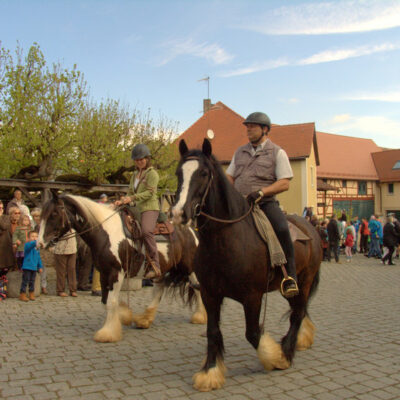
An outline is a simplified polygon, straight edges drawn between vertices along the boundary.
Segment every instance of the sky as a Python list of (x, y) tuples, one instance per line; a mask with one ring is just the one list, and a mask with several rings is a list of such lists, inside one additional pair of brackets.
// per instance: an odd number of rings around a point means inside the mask
[(117, 99), (130, 108), (146, 112), (149, 108), (154, 119), (166, 119), (178, 127), (180, 134), (202, 116), (203, 99), (208, 97), (208, 83), (203, 78), (209, 77), (209, 95), (213, 103), (220, 101), (244, 117), (255, 111), (267, 112), (274, 124), (315, 123), (317, 131), (371, 139), (379, 146), (400, 149), (400, 0), (348, 0), (344, 1), (304, 0), (214, 0), (0, 0), (0, 36), (1, 46), (13, 51), (19, 43), (25, 51), (35, 42), (39, 44), (48, 63), (59, 62), (69, 69), (75, 64), (84, 74), (94, 100)]

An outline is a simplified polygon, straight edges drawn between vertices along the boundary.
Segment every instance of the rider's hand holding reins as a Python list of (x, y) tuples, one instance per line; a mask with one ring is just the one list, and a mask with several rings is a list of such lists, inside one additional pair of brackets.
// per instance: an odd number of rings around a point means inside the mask
[(256, 204), (261, 200), (264, 195), (264, 194), (261, 189), (260, 191), (254, 191), (247, 195), (246, 199), (250, 205), (252, 205)]

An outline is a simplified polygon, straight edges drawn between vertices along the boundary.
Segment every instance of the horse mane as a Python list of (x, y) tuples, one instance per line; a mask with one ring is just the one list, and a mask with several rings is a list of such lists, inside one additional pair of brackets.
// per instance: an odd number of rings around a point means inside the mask
[(98, 203), (88, 198), (82, 196), (67, 194), (59, 197), (68, 203), (70, 203), (76, 207), (83, 218), (85, 218), (89, 224), (94, 225), (104, 222), (107, 218), (111, 217), (114, 211), (106, 205)]
[[(208, 157), (200, 150), (194, 149), (185, 154), (182, 160), (182, 162), (191, 157), (196, 157), (203, 161), (208, 169), (211, 170), (214, 176), (214, 180), (213, 185), (215, 190), (209, 192), (210, 199), (209, 204), (210, 210), (213, 216), (218, 206), (221, 206), (221, 203), (230, 216), (235, 218), (241, 216), (249, 207), (248, 203), (245, 199), (234, 187), (229, 181), (226, 174), (217, 158), (212, 154)], [(213, 198), (216, 192), (219, 194), (219, 198)]]

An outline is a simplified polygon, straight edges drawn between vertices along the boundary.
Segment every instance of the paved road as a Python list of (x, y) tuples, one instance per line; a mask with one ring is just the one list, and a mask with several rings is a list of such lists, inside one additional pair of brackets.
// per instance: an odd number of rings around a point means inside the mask
[[(244, 320), (241, 306), (230, 300), (225, 301), (222, 318), (222, 328), (226, 351), (225, 359), (228, 370), (226, 384), (222, 390), (201, 394), (192, 388), (191, 377), (198, 369), (205, 354), (204, 326), (189, 325), (190, 311), (177, 300), (168, 300), (162, 303), (154, 325), (148, 331), (125, 328), (123, 340), (115, 344), (99, 344), (92, 341), (93, 334), (102, 324), (105, 313), (99, 299), (81, 292), (78, 298), (41, 297), (35, 302), (23, 303), (13, 298), (0, 303), (0, 397), (6, 399), (141, 399), (254, 399), (313, 399), (326, 400), (349, 399), (369, 400), (384, 399), (400, 399), (400, 266), (381, 266), (378, 261), (357, 255), (351, 264), (323, 263), (320, 287), (311, 304), (310, 313), (317, 328), (316, 340), (312, 349), (297, 353), (294, 364), (290, 369), (283, 371), (264, 372), (254, 351), (244, 338)], [(268, 296), (267, 330), (277, 339), (284, 335), (289, 323), (281, 318), (288, 306), (277, 292)], [(131, 294), (130, 303), (136, 313), (144, 308), (152, 291), (147, 288)]]

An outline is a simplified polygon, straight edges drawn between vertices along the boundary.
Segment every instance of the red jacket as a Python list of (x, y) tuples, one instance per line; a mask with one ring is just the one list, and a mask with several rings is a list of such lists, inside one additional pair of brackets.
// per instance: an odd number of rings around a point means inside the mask
[(350, 233), (348, 233), (345, 240), (345, 246), (349, 247), (353, 247), (354, 245), (354, 239), (352, 234)]

